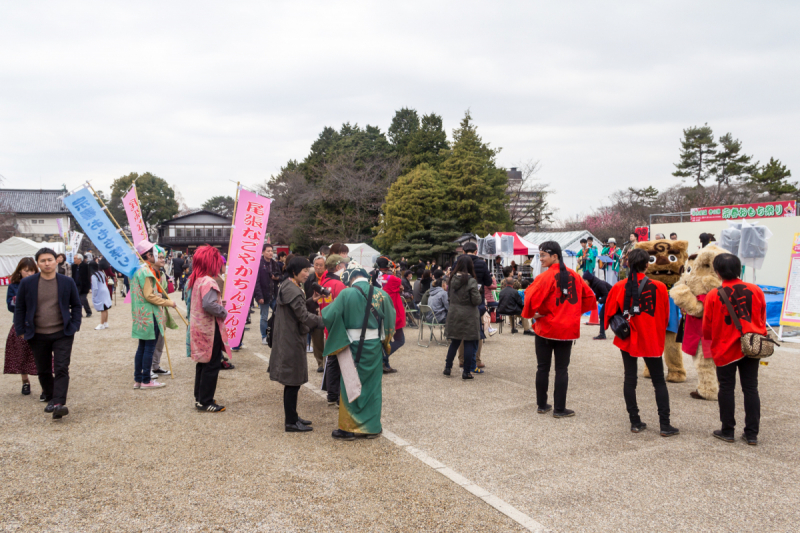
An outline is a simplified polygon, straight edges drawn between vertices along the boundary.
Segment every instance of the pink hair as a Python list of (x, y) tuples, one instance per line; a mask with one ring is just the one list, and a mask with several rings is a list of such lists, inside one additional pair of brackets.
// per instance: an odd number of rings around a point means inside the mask
[(214, 277), (219, 275), (224, 264), (224, 260), (222, 256), (216, 248), (207, 245), (199, 247), (193, 256), (192, 261), (192, 273), (188, 281), (188, 287), (191, 288), (197, 278), (207, 276)]

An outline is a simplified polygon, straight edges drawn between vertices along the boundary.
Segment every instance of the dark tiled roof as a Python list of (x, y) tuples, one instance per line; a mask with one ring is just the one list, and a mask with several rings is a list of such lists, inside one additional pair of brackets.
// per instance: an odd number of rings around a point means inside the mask
[(22, 214), (31, 213), (29, 214), (70, 213), (60, 198), (65, 192), (60, 189), (0, 189), (0, 210)]

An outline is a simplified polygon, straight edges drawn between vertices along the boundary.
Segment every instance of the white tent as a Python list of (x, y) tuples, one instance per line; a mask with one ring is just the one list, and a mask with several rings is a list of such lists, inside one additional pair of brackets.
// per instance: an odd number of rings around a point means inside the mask
[(381, 253), (365, 243), (345, 243), (349, 250), (349, 257), (355, 260), (363, 266), (368, 271), (372, 270), (374, 264), (377, 258), (381, 256)]
[(63, 253), (64, 249), (64, 244), (59, 242), (46, 242), (40, 243), (27, 239), (19, 237), (12, 237), (0, 244), (0, 276), (5, 277), (9, 276), (13, 273), (21, 259), (25, 257), (34, 257), (37, 251), (42, 248), (48, 247), (59, 253)]
[(525, 235), (524, 239), (536, 245), (540, 244), (547, 241), (553, 241), (558, 242), (561, 247), (564, 254), (565, 263), (567, 267), (574, 269), (577, 263), (576, 255), (581, 248), (580, 239), (592, 237), (599, 252), (601, 248), (601, 242), (587, 230), (581, 231), (557, 232), (532, 232)]

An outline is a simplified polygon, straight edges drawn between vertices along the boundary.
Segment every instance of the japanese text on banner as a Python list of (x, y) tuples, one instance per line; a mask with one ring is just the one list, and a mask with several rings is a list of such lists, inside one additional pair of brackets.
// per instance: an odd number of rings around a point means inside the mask
[(242, 189), (239, 194), (230, 249), (228, 254), (225, 290), (225, 307), (228, 314), (225, 323), (227, 336), (231, 347), (239, 346), (242, 337), (250, 303), (252, 299), (259, 269), (264, 238), (269, 216), (271, 200), (246, 190)]
[(139, 242), (148, 240), (148, 234), (142, 219), (141, 210), (135, 186), (135, 184), (123, 198), (123, 203), (127, 217), (134, 245), (137, 245)]
[(114, 225), (104, 212), (95, 198), (88, 189), (85, 188), (63, 199), (64, 203), (85, 231), (88, 236), (101, 253), (115, 269), (131, 278), (139, 263), (138, 259), (131, 248), (117, 231)]

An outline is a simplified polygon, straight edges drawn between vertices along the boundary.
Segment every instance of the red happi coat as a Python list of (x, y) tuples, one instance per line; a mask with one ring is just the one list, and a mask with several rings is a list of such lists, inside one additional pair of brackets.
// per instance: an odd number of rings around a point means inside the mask
[(711, 341), (711, 353), (717, 367), (724, 366), (743, 358), (740, 341), (741, 336), (731, 320), (727, 307), (719, 297), (718, 290), (724, 290), (734, 308), (741, 324), (743, 333), (754, 333), (766, 335), (766, 306), (764, 294), (758, 286), (737, 279), (730, 281), (723, 281), (722, 286), (709, 292), (704, 304), (703, 329), (703, 338)]
[[(629, 323), (631, 334), (626, 340), (615, 336), (613, 344), (633, 357), (661, 357), (664, 351), (666, 330), (670, 314), (669, 295), (665, 284), (656, 280), (648, 279), (643, 288), (639, 301), (640, 313), (630, 318)], [(609, 327), (610, 318), (615, 314), (624, 310), (625, 289), (626, 279), (615, 284), (609, 293), (605, 303), (604, 317), (605, 327)], [(645, 273), (637, 273), (637, 284), (643, 279)]]
[(566, 269), (569, 276), (567, 294), (563, 294), (558, 288), (559, 263), (555, 263), (546, 271), (541, 273), (528, 288), (525, 293), (524, 306), (522, 314), (523, 318), (532, 318), (537, 313), (544, 316), (537, 319), (533, 327), (535, 334), (544, 338), (558, 340), (574, 340), (580, 338), (580, 323), (582, 314), (591, 310), (596, 309), (597, 305), (594, 293), (580, 276), (571, 269)]
[(396, 316), (395, 331), (402, 329), (406, 326), (406, 314), (401, 295), (402, 291), (402, 281), (396, 276), (388, 274), (382, 274), (382, 284), (381, 289), (389, 295), (394, 307)]

